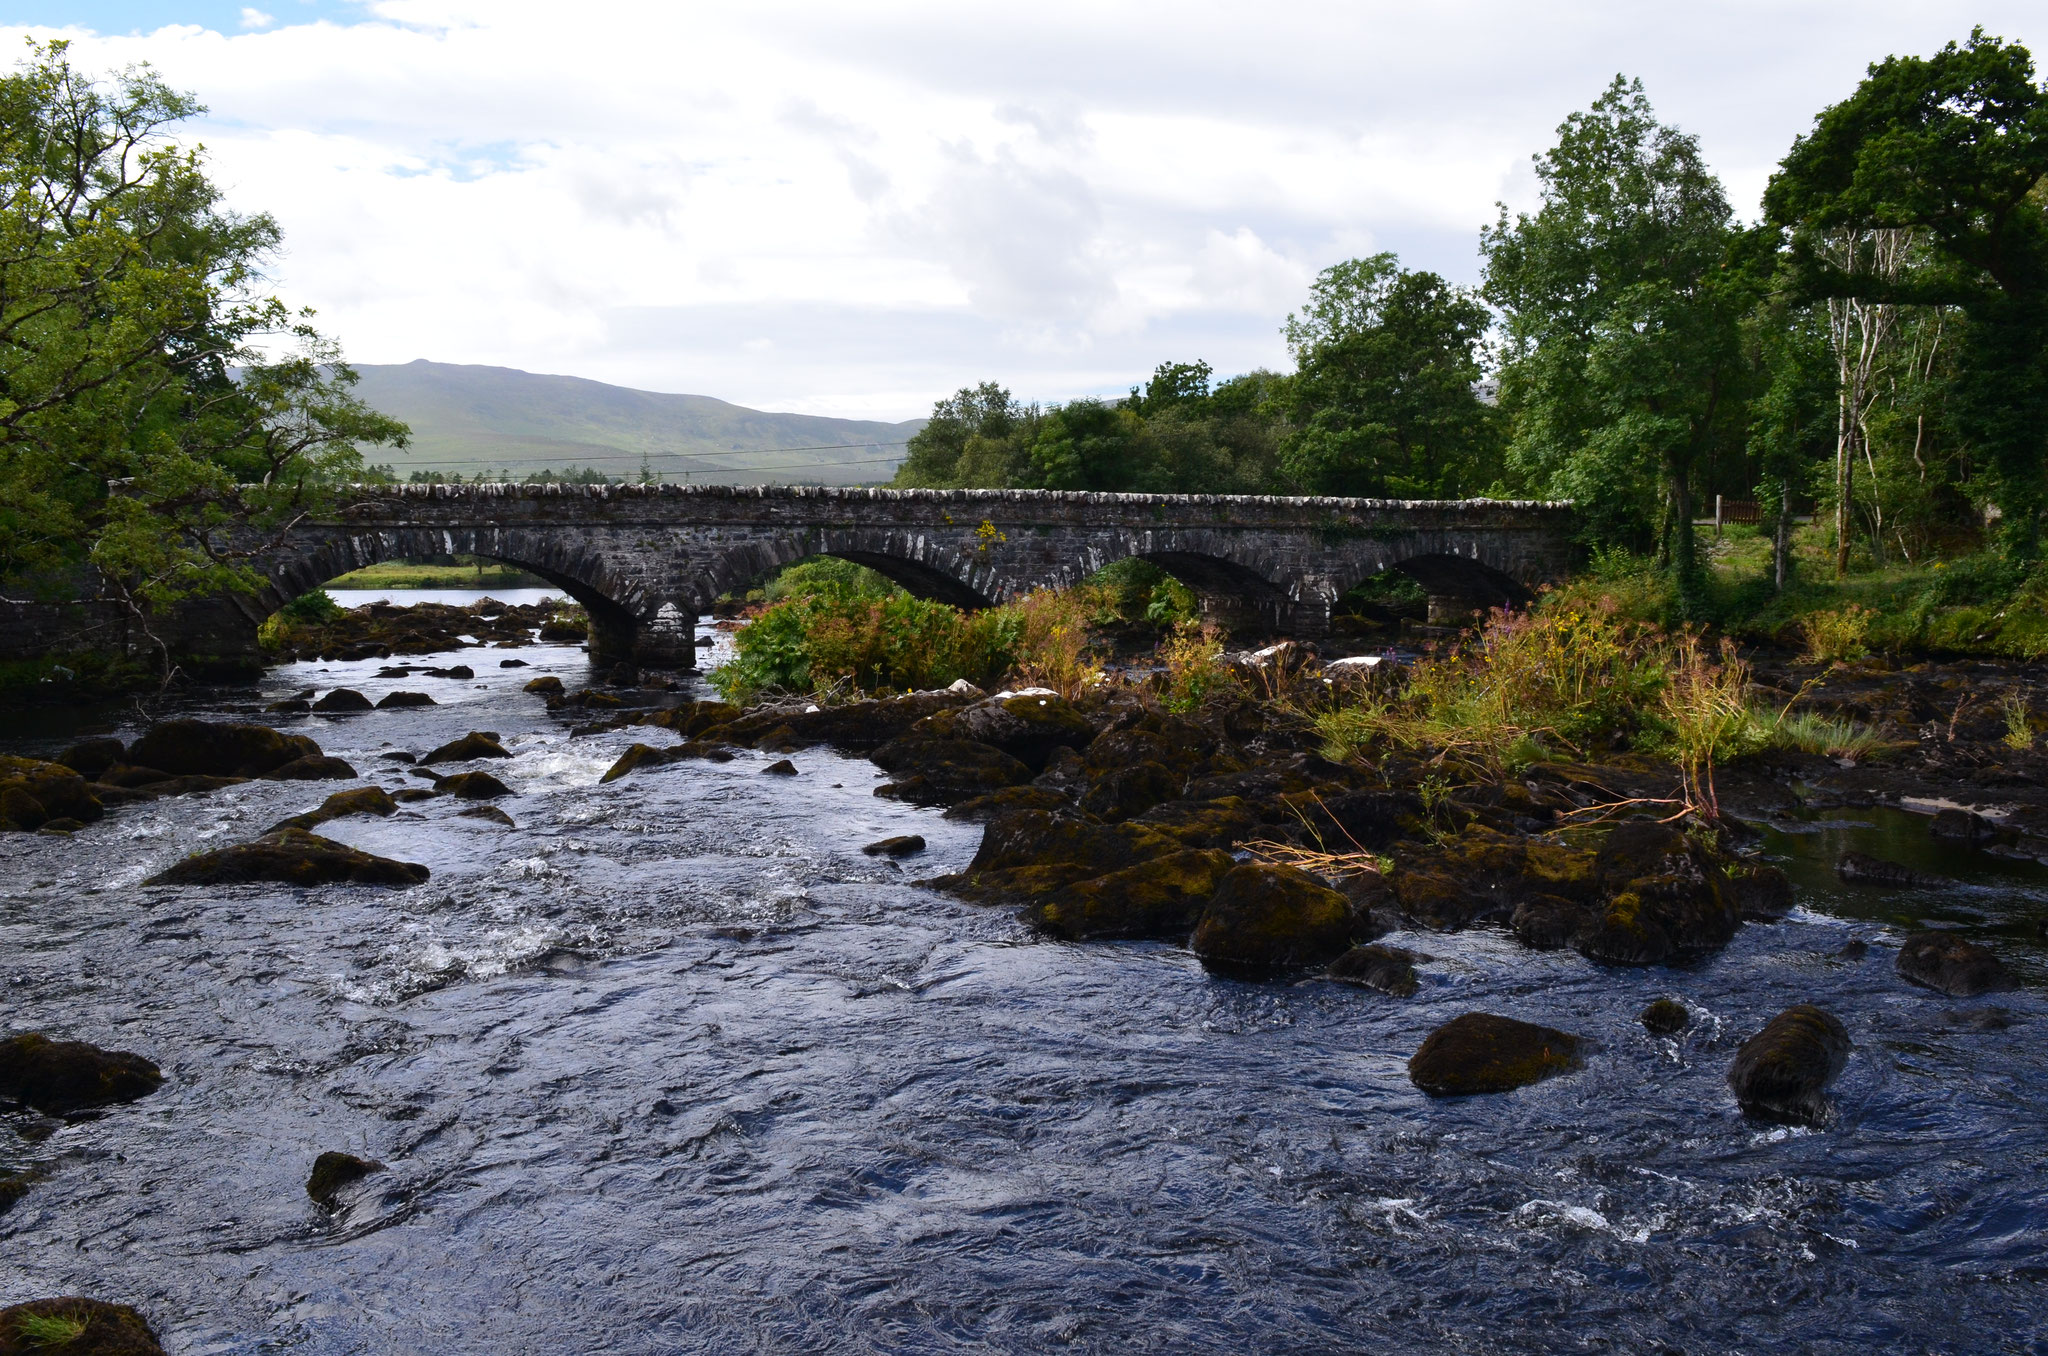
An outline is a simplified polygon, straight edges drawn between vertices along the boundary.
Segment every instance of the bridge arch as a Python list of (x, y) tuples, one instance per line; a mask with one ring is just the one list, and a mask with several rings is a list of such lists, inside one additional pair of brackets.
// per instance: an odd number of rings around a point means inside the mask
[(699, 610), (721, 595), (738, 593), (774, 571), (815, 557), (833, 557), (869, 568), (913, 595), (965, 608), (985, 608), (1001, 600), (1003, 592), (982, 553), (934, 540), (922, 533), (821, 529), (777, 535), (733, 546), (711, 557), (695, 584)]
[(502, 562), (536, 575), (581, 605), (588, 615), (592, 661), (607, 664), (632, 659), (636, 635), (644, 624), (633, 589), (612, 575), (603, 558), (562, 534), (483, 527), (415, 527), (362, 532), (335, 531), (301, 542), (298, 550), (270, 562), (267, 587), (256, 594), (255, 603), (262, 617), (341, 575), (386, 561), (437, 555), (471, 555)]
[(1431, 621), (1453, 621), (1471, 613), (1499, 607), (1524, 607), (1533, 600), (1533, 593), (1526, 585), (1477, 550), (1468, 555), (1454, 550), (1425, 549), (1415, 553), (1391, 552), (1376, 567), (1347, 571), (1332, 581), (1338, 598), (1366, 580), (1391, 570), (1403, 573), (1420, 585), (1429, 597)]

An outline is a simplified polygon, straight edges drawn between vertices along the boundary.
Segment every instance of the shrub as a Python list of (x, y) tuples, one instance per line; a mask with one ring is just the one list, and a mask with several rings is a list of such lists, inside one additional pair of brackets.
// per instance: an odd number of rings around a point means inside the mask
[(2001, 704), (2007, 731), (2002, 740), (2007, 746), (2020, 751), (2030, 750), (2035, 745), (2028, 699), (2024, 693), (2015, 690), (2007, 692)]
[(1009, 658), (1019, 676), (1031, 684), (1052, 688), (1070, 699), (1102, 680), (1103, 672), (1093, 653), (1089, 617), (1091, 606), (1099, 601), (1084, 590), (1058, 591), (1040, 588), (1018, 602), (998, 610), (1015, 629), (1008, 646)]
[(1214, 625), (1185, 620), (1178, 623), (1158, 647), (1158, 654), (1163, 666), (1164, 690), (1162, 704), (1171, 711), (1184, 712), (1196, 709), (1212, 695), (1241, 687), (1238, 676), (1220, 662), (1224, 647), (1222, 632)]
[(963, 677), (984, 685), (1007, 670), (1022, 627), (1004, 608), (971, 613), (896, 591), (883, 598), (851, 591), (802, 594), (764, 607), (734, 636), (735, 659), (709, 674), (710, 683), (727, 699), (745, 704), (775, 692), (831, 694), (844, 688), (870, 692), (943, 686)]
[(311, 624), (320, 624), (328, 622), (340, 616), (344, 610), (325, 590), (317, 588), (288, 602), (279, 610), (279, 614), (292, 622)]
[(1681, 769), (1687, 802), (1710, 820), (1720, 817), (1713, 773), (1718, 765), (1762, 750), (1770, 744), (1770, 726), (1756, 715), (1748, 703), (1749, 670), (1726, 638), (1721, 643), (1718, 661), (1710, 657), (1698, 632), (1681, 632), (1670, 652), (1669, 680), (1659, 697), (1659, 711), (1669, 728), (1674, 757)]
[(1830, 663), (1864, 658), (1868, 653), (1871, 624), (1876, 612), (1854, 603), (1837, 610), (1816, 611), (1806, 615), (1801, 623), (1806, 642), (1804, 657), (1811, 662)]

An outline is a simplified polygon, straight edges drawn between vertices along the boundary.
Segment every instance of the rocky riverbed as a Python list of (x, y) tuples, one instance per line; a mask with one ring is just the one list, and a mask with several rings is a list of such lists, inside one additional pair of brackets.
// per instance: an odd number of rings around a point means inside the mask
[[(1328, 1347), (2029, 1350), (2038, 1339), (2043, 1073), (2032, 1047), (2048, 886), (2048, 766), (2006, 740), (2027, 670), (1759, 667), (1760, 682), (1869, 724), (1889, 746), (1857, 761), (1780, 754), (1721, 773), (1728, 823), (1708, 834), (1598, 808), (1671, 797), (1675, 771), (1633, 756), (1535, 767), (1503, 783), (1450, 779), (1419, 759), (1341, 766), (1270, 702), (1233, 701), (1173, 714), (1144, 691), (919, 694), (882, 703), (737, 711), (685, 680), (590, 674), (573, 648), (530, 645), (510, 669), (451, 654), (286, 664), (260, 690), (204, 693), (168, 721), (18, 740), (0, 794), (7, 1029), (54, 1042), (0, 1055), (0, 1304), (78, 1293), (135, 1306), (171, 1351), (810, 1347), (868, 1350)], [(81, 1102), (38, 1093), (59, 1054), (111, 1072), (122, 1095)]]

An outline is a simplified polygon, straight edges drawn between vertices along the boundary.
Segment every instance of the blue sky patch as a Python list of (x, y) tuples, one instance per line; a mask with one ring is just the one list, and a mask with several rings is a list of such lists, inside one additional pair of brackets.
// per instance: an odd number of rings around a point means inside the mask
[(227, 0), (0, 0), (0, 22), (25, 25), (81, 26), (107, 36), (153, 32), (169, 25), (192, 24), (229, 34), (250, 31), (258, 26), (244, 22), (245, 8), (270, 16), (273, 22), (260, 27), (272, 28), (327, 20), (340, 23), (357, 23), (368, 17), (362, 0), (253, 0), (250, 4)]

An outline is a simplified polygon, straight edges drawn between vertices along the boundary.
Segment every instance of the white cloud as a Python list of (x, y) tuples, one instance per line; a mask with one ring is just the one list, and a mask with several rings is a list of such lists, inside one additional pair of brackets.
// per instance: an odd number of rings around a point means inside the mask
[[(1244, 5), (1192, 0), (1164, 20), (1156, 6), (1053, 0), (1016, 6), (803, 0), (721, 7), (605, 0), (575, 10), (539, 0), (372, 0), (353, 24), (244, 10), (239, 33), (184, 24), (130, 37), (72, 31), (75, 61), (104, 69), (146, 59), (213, 109), (196, 129), (234, 206), (274, 213), (288, 242), (272, 276), (289, 301), (313, 305), (357, 360), (490, 362), (808, 411), (908, 417), (959, 385), (992, 376), (1037, 399), (1124, 389), (1161, 361), (1207, 358), (1223, 373), (1285, 362), (1277, 328), (1320, 268), (1377, 248), (1466, 282), (1477, 277), (1476, 236), (1499, 200), (1527, 208), (1535, 196), (1527, 158), (1619, 71), (1642, 76), (1662, 116), (1698, 134), (1738, 205), (1750, 211), (1773, 164), (1819, 108), (1852, 88), (1867, 61), (1965, 36), (1963, 23), (1910, 0), (1722, 0), (1671, 11), (1613, 0), (1535, 7), (1490, 0)], [(2034, 9), (1992, 0), (1972, 17), (2011, 39), (2043, 38)]]

